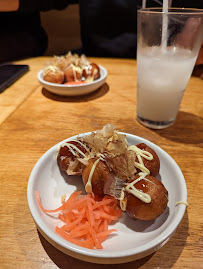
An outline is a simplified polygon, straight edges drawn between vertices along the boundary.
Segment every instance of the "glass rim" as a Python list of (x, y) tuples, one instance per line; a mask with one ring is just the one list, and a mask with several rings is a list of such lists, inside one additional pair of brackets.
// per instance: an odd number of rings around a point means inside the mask
[(168, 12), (163, 12), (163, 8), (161, 7), (150, 7), (148, 8), (142, 8), (138, 10), (139, 13), (156, 14), (165, 14), (172, 15), (170, 14), (177, 15), (183, 15), (187, 16), (192, 15), (199, 15), (203, 16), (203, 9), (193, 8), (182, 8), (170, 7), (168, 10)]

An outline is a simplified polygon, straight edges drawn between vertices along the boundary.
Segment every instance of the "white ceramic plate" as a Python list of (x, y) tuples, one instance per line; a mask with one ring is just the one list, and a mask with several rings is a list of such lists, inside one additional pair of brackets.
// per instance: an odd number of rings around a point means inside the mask
[(52, 83), (48, 82), (43, 79), (43, 70), (40, 70), (37, 76), (40, 83), (44, 88), (53, 93), (58, 95), (65, 96), (75, 96), (88, 94), (96, 90), (102, 86), (105, 83), (107, 75), (107, 71), (103, 66), (99, 65), (100, 69), (100, 78), (92, 82), (79, 85), (75, 85), (61, 84)]
[[(84, 188), (81, 177), (71, 176), (64, 178), (61, 174), (56, 159), (56, 151), (58, 146), (65, 141), (70, 140), (70, 138), (63, 141), (49, 149), (37, 162), (32, 171), (28, 182), (27, 195), (29, 208), (34, 219), (39, 229), (46, 239), (57, 248), (65, 253), (79, 259), (91, 262), (102, 263), (122, 263), (138, 259), (148, 255), (157, 250), (169, 240), (179, 224), (185, 212), (185, 205), (181, 204), (176, 207), (176, 201), (187, 201), (187, 189), (183, 174), (178, 166), (175, 162), (166, 152), (156, 145), (144, 139), (134, 135), (126, 134), (127, 138), (129, 144), (145, 143), (156, 151), (160, 159), (161, 168), (160, 169), (160, 179), (163, 183), (168, 191), (169, 195), (169, 200), (168, 207), (162, 215), (154, 221), (145, 222), (131, 219), (124, 213), (117, 223), (110, 228), (117, 228), (118, 233), (110, 236), (107, 240), (103, 242), (103, 250), (90, 250), (70, 243), (62, 238), (54, 232), (56, 225), (61, 223), (57, 218), (51, 217), (42, 212), (37, 203), (34, 194), (35, 190), (39, 190), (43, 206), (47, 209), (53, 209), (60, 206), (61, 196), (65, 194), (67, 198), (74, 190), (84, 190)], [(88, 133), (81, 135), (87, 135)]]

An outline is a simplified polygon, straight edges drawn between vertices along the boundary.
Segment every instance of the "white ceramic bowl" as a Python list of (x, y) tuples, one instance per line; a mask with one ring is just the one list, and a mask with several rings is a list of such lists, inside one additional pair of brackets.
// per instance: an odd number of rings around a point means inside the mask
[(36, 201), (34, 193), (37, 189), (40, 194), (43, 206), (47, 209), (53, 209), (60, 206), (61, 196), (65, 194), (67, 198), (74, 190), (84, 190), (84, 188), (81, 177), (74, 176), (70, 176), (64, 179), (59, 170), (56, 159), (56, 151), (58, 146), (65, 141), (69, 140), (70, 138), (63, 141), (49, 149), (37, 162), (32, 171), (28, 182), (27, 195), (29, 208), (34, 219), (40, 231), (48, 241), (60, 250), (69, 255), (79, 259), (91, 262), (107, 264), (122, 263), (138, 259), (150, 254), (162, 247), (170, 238), (179, 224), (185, 212), (185, 205), (183, 204), (176, 206), (176, 202), (181, 201), (187, 201), (187, 189), (183, 174), (178, 166), (175, 162), (166, 152), (156, 145), (144, 139), (134, 135), (126, 134), (129, 144), (145, 143), (150, 147), (154, 149), (159, 156), (161, 165), (160, 170), (160, 179), (163, 183), (168, 191), (169, 195), (168, 207), (160, 217), (153, 221), (145, 222), (131, 219), (124, 212), (122, 217), (111, 228), (116, 228), (118, 233), (110, 236), (107, 240), (103, 242), (103, 250), (92, 250), (77, 246), (65, 240), (54, 232), (56, 225), (61, 223), (58, 219), (47, 215), (41, 211)]
[(88, 94), (96, 90), (104, 84), (106, 80), (107, 75), (107, 71), (103, 66), (99, 65), (100, 69), (100, 78), (92, 82), (76, 85), (60, 84), (52, 83), (48, 82), (43, 79), (43, 70), (40, 70), (37, 76), (40, 83), (44, 88), (53, 93), (58, 95), (65, 96), (76, 96)]

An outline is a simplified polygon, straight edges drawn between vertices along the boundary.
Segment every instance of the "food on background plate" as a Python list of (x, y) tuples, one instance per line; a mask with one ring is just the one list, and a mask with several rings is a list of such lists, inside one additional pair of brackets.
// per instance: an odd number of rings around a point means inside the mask
[(53, 65), (51, 66), (52, 65), (45, 67), (43, 73), (43, 79), (49, 82), (60, 84), (62, 84), (64, 80), (64, 72), (62, 71), (57, 67)]
[(105, 195), (110, 195), (117, 199), (119, 205), (122, 210), (127, 212), (130, 217), (142, 220), (151, 220), (160, 216), (164, 211), (168, 202), (168, 193), (161, 181), (154, 177), (159, 175), (160, 162), (158, 157), (154, 150), (144, 144), (132, 145), (128, 145), (125, 135), (120, 133), (116, 130), (115, 126), (111, 124), (106, 124), (102, 130), (94, 132), (87, 136), (83, 137), (78, 136), (77, 139), (66, 142), (60, 146), (57, 159), (60, 169), (70, 175), (82, 175), (82, 179), (85, 186), (86, 192), (101, 197)]
[(76, 85), (94, 81), (100, 77), (100, 70), (99, 66), (95, 63), (91, 63), (86, 57), (87, 56), (83, 55), (79, 56), (78, 54), (71, 55), (73, 54), (70, 52), (63, 56), (54, 56), (52, 60), (46, 63), (43, 72), (43, 79), (48, 82), (60, 84), (65, 84)]

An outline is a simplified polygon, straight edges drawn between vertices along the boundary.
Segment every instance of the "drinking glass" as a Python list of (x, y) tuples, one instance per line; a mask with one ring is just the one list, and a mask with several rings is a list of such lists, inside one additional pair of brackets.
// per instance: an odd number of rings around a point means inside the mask
[(138, 10), (138, 29), (137, 64), (137, 120), (142, 124), (150, 128), (161, 129), (170, 126), (175, 121), (184, 92), (194, 67), (203, 38), (203, 10), (195, 9), (183, 9), (171, 8), (166, 12), (162, 12), (162, 9), (156, 8), (147, 8)]

